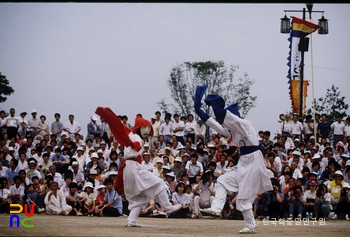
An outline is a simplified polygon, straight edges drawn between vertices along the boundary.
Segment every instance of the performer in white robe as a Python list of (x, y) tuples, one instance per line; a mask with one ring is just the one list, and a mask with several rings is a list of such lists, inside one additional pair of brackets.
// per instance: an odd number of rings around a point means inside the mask
[(109, 125), (114, 137), (118, 142), (120, 144), (124, 146), (124, 160), (122, 161), (114, 187), (120, 196), (125, 192), (125, 196), (129, 203), (128, 209), (130, 210), (127, 226), (136, 227), (140, 227), (140, 225), (136, 223), (136, 219), (140, 213), (142, 209), (146, 208), (150, 199), (157, 199), (164, 210), (169, 214), (180, 209), (182, 204), (172, 205), (169, 200), (167, 192), (167, 188), (164, 181), (147, 170), (144, 170), (141, 164), (144, 142), (141, 137), (146, 138), (153, 135), (152, 125), (149, 121), (144, 119), (140, 116), (136, 116), (133, 130), (131, 130), (122, 124), (121, 120), (113, 112), (110, 108), (98, 107), (96, 110), (96, 114), (100, 115)]
[[(224, 109), (225, 103), (221, 96), (215, 95), (208, 95), (205, 101), (207, 105), (211, 106), (216, 117), (217, 122), (204, 112), (200, 107), (202, 97), (206, 89), (206, 86), (196, 88), (195, 103), (195, 108), (196, 112), (207, 125), (226, 134), (228, 130), (231, 134), (231, 137), (240, 148), (240, 158), (237, 165), (233, 170), (222, 175), (217, 179), (216, 192), (215, 198), (211, 207), (211, 211), (216, 215), (220, 215), (225, 203), (227, 193), (238, 192), (236, 204), (236, 208), (242, 212), (246, 226), (245, 228), (239, 231), (239, 233), (255, 233), (255, 223), (252, 208), (253, 203), (256, 197), (257, 193), (269, 191), (273, 189), (264, 163), (264, 159), (261, 151), (259, 147), (259, 142), (256, 135), (256, 131), (248, 120), (241, 119), (239, 115), (237, 104), (228, 107)], [(222, 124), (223, 129), (219, 128)]]
[(66, 202), (66, 198), (63, 192), (58, 189), (58, 184), (56, 181), (52, 181), (50, 185), (51, 191), (47, 193), (47, 194), (44, 201), (46, 205), (46, 210), (47, 214), (60, 215), (69, 215), (72, 209), (72, 206), (68, 205)]

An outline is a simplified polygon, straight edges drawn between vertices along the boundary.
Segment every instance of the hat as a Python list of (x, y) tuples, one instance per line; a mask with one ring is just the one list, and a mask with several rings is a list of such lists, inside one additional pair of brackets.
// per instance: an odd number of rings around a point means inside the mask
[(175, 175), (173, 171), (170, 172), (166, 174), (165, 175), (165, 176), (169, 176), (175, 178)]
[(104, 152), (100, 149), (96, 152), (98, 153), (102, 153)]
[(211, 148), (216, 149), (215, 145), (211, 143), (209, 143), (208, 145), (207, 143), (207, 148)]
[(14, 148), (10, 146), (11, 147), (8, 147), (9, 152), (10, 151), (14, 151)]
[(77, 161), (73, 161), (72, 164), (72, 166), (79, 166), (79, 163)]
[(187, 156), (188, 157), (190, 156), (186, 153), (185, 152), (182, 156), (182, 157)]
[(95, 151), (95, 150), (92, 146), (89, 150), (89, 153), (91, 151)]
[(295, 152), (294, 150), (292, 154), (295, 156), (297, 155), (298, 156), (302, 155), (300, 154), (302, 153), (298, 150), (295, 150)]
[(350, 159), (350, 156), (347, 154), (345, 153), (340, 156), (342, 158)]
[(149, 147), (149, 144), (147, 143), (145, 143), (143, 147)]
[(304, 153), (304, 155), (308, 153), (309, 155), (311, 153), (310, 150), (305, 150)]
[(192, 145), (190, 149), (193, 150), (197, 150), (195, 145)]
[(182, 159), (180, 157), (176, 157), (174, 160), (174, 162), (182, 162)]
[(317, 178), (317, 173), (315, 172), (311, 172), (307, 175), (310, 176), (311, 175), (315, 175)]
[(27, 114), (27, 112), (23, 111), (19, 114)]
[(93, 154), (92, 152), (91, 158), (98, 158), (98, 156), (96, 152), (94, 152)]
[(163, 165), (163, 159), (162, 158), (158, 158), (156, 163), (162, 163)]
[(350, 166), (350, 160), (348, 160), (345, 165), (346, 166)]
[(308, 185), (311, 186), (317, 186), (317, 182), (314, 180), (310, 180), (312, 181), (309, 181)]
[(97, 143), (95, 144), (94, 145), (95, 148), (97, 148), (101, 146)]
[(106, 145), (106, 142), (104, 141), (102, 141), (98, 144), (102, 145)]
[(149, 156), (151, 155), (147, 152), (145, 152), (144, 151), (143, 156), (147, 155)]
[(37, 113), (36, 109), (32, 109), (31, 112), (31, 114), (36, 113)]
[(311, 147), (310, 151), (311, 150), (316, 150), (317, 152), (318, 148), (316, 147)]
[(106, 186), (102, 184), (101, 184), (97, 187), (97, 191), (98, 190), (102, 188), (106, 188)]
[(154, 115), (150, 118), (153, 119), (157, 120), (155, 119), (157, 119), (156, 115)]
[(113, 170), (109, 171), (108, 177), (109, 176), (114, 175), (118, 175), (118, 172), (114, 171), (116, 170)]
[(63, 132), (61, 133), (61, 137), (65, 135), (66, 137), (67, 135), (67, 133)]
[(91, 175), (92, 174), (97, 175), (97, 170), (93, 169), (91, 169), (89, 173)]
[(297, 138), (293, 141), (295, 142), (299, 142), (301, 141)]
[(98, 119), (96, 115), (92, 115), (91, 118), (91, 120), (95, 121), (99, 120)]
[(165, 147), (164, 150), (165, 152), (165, 150), (169, 150), (170, 152), (171, 148), (167, 147)]
[(335, 175), (339, 175), (343, 176), (342, 172), (339, 170), (338, 169), (335, 173)]
[(35, 160), (31, 160), (30, 159), (29, 164), (36, 164)]
[(170, 171), (171, 169), (169, 165), (164, 165), (163, 164), (162, 169), (165, 169)]
[(160, 149), (157, 154), (160, 155), (164, 155), (165, 154), (164, 149)]
[(84, 186), (84, 191), (86, 187), (87, 188), (88, 187), (93, 188), (93, 184), (91, 182), (87, 182)]
[(346, 182), (345, 181), (343, 185), (342, 183), (342, 187), (345, 188), (350, 188), (350, 187), (349, 183)]
[(84, 150), (80, 145), (77, 149), (77, 151), (81, 150), (79, 151), (84, 151)]
[(315, 153), (312, 159), (316, 159), (321, 158), (320, 154), (319, 153)]
[(315, 139), (315, 136), (311, 136), (310, 139)]

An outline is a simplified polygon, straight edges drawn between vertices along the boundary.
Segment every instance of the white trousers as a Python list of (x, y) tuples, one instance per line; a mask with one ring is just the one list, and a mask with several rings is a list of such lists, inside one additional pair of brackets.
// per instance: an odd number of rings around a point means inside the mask
[(200, 208), (210, 208), (212, 205), (214, 198), (214, 196), (210, 196), (210, 199), (208, 200), (204, 200), (199, 197), (201, 196), (196, 196), (194, 197), (193, 206), (193, 213), (197, 215), (200, 213)]
[(62, 207), (55, 206), (55, 205), (50, 204), (46, 206), (46, 212), (49, 214), (58, 215), (63, 211), (67, 212), (71, 212), (72, 210), (72, 206), (68, 205), (65, 205), (62, 209)]

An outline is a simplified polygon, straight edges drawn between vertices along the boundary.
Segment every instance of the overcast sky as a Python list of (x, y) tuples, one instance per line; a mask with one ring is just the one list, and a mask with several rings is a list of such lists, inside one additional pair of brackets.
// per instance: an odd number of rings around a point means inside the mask
[[(86, 126), (97, 106), (109, 106), (118, 115), (127, 115), (132, 125), (137, 112), (149, 119), (159, 108), (156, 103), (165, 97), (167, 102), (171, 102), (170, 91), (166, 84), (172, 67), (185, 61), (214, 61), (223, 60), (226, 66), (238, 64), (240, 68), (236, 73), (236, 78), (243, 76), (246, 71), (255, 82), (251, 89), (252, 95), (257, 95), (257, 106), (249, 112), (246, 118), (250, 120), (257, 130), (270, 130), (273, 135), (279, 127), (278, 115), (291, 110), (286, 76), (288, 71), (287, 60), (289, 49), (288, 34), (280, 34), (280, 20), (284, 15), (284, 10), (301, 10), (306, 4), (206, 4), (120, 3), (0, 3), (0, 72), (7, 77), (15, 91), (0, 107), (7, 111), (14, 106), (17, 116), (23, 110), (28, 112), (27, 119), (31, 118), (30, 109), (36, 109), (39, 115), (45, 114), (49, 125), (54, 121), (54, 113), (59, 112), (63, 123), (67, 123), (69, 114), (74, 114), (76, 119), (83, 127), (82, 133), (86, 137)], [(315, 87), (315, 97), (325, 96), (327, 89), (334, 85), (340, 87), (343, 96), (348, 96), (345, 101), (350, 104), (348, 93), (350, 73), (350, 4), (314, 4), (313, 10), (325, 11), (324, 15), (329, 21), (329, 35), (320, 35), (316, 32), (312, 35)], [(305, 54), (305, 79), (311, 80), (311, 50)], [(310, 84), (308, 91), (307, 105), (310, 106), (312, 92)], [(313, 20), (316, 24), (322, 14), (314, 13)], [(302, 18), (302, 13), (289, 13), (286, 15)]]

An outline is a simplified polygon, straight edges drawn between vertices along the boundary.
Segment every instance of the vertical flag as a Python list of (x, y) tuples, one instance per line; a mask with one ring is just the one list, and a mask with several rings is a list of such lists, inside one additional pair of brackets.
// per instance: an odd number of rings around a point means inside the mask
[[(294, 108), (299, 108), (299, 100), (295, 99), (296, 93), (292, 86), (292, 80), (298, 80), (298, 83), (300, 83), (301, 56), (301, 53), (298, 46), (301, 38), (305, 37), (310, 34), (317, 30), (320, 27), (317, 25), (312, 23), (296, 17), (292, 17), (292, 29), (288, 40), (290, 43), (289, 49), (290, 48), (289, 54), (288, 61), (287, 65), (289, 66), (288, 74), (287, 78), (289, 79), (288, 82), (290, 85), (289, 90), (290, 88), (290, 94), (292, 106), (293, 110), (298, 111)], [(305, 106), (306, 98), (306, 94), (304, 91), (304, 104)], [(297, 83), (293, 83), (294, 86)], [(307, 88), (306, 86), (303, 88)], [(298, 96), (299, 98), (299, 93)]]

